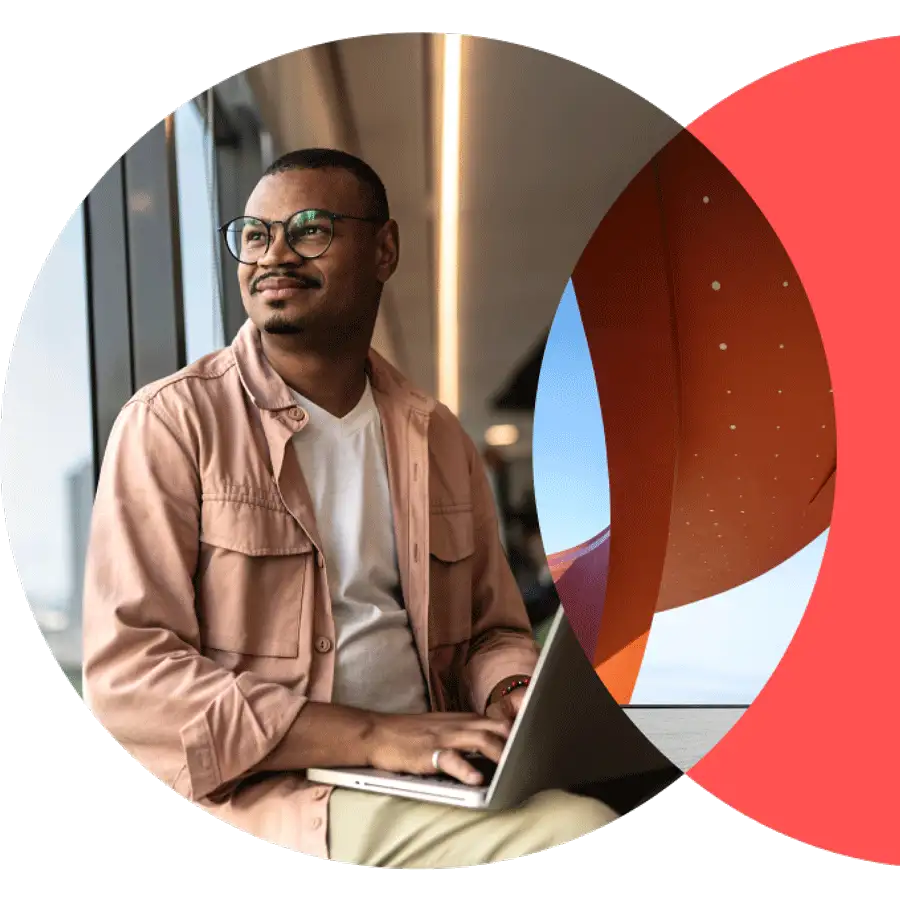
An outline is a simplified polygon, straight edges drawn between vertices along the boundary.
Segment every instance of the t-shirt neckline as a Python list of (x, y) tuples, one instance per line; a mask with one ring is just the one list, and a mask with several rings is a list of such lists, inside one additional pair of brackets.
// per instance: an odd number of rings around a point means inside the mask
[(365, 388), (361, 397), (356, 406), (343, 417), (337, 417), (311, 401), (303, 395), (291, 388), (291, 393), (298, 405), (306, 411), (309, 417), (310, 424), (320, 429), (332, 432), (339, 432), (345, 435), (356, 431), (365, 426), (371, 420), (376, 408), (371, 384), (367, 374)]

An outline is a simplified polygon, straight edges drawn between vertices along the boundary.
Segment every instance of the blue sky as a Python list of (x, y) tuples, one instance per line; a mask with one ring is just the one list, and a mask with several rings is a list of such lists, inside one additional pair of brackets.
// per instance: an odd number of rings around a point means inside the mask
[(592, 537), (610, 525), (609, 485), (602, 417), (586, 339), (573, 289), (568, 285), (552, 324), (540, 375), (534, 422), (533, 455), (534, 482), (543, 542), (548, 554), (568, 549)]
[[(632, 703), (749, 703), (758, 694), (787, 648), (806, 607), (820, 567), (827, 533), (772, 571), (724, 594), (656, 615)], [(602, 417), (587, 344), (574, 292), (569, 283), (552, 324), (540, 377), (535, 414), (533, 450), (535, 493), (546, 552), (565, 550), (590, 538), (610, 524), (608, 471)]]
[(90, 461), (92, 453), (91, 419), (82, 218), (79, 212), (65, 227), (40, 273), (17, 330), (6, 379), (2, 419), (2, 491), (8, 531), (17, 570), (32, 604), (54, 607), (66, 604), (72, 591), (70, 540), (72, 521), (66, 489), (66, 474)]

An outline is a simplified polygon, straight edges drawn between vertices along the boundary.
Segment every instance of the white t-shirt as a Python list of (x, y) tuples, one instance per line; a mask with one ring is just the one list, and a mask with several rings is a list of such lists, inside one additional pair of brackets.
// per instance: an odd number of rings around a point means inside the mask
[(336, 632), (333, 703), (387, 713), (416, 713), (428, 711), (427, 691), (405, 608), (402, 604), (390, 492), (381, 422), (369, 382), (357, 407), (340, 420), (292, 390), (295, 400), (310, 416), (306, 426), (293, 437), (293, 445), (310, 494), (321, 540)]

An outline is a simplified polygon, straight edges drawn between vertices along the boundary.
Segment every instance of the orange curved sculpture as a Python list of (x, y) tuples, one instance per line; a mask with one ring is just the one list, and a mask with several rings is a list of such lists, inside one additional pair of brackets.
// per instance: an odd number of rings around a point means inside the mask
[[(559, 596), (570, 598), (568, 602), (563, 601), (570, 626), (583, 649), (590, 656), (598, 637), (608, 579), (610, 548), (610, 530), (607, 528), (590, 540), (570, 549), (548, 556), (548, 564)], [(589, 598), (587, 602), (579, 602), (579, 598)]]
[[(834, 412), (826, 359), (812, 310), (787, 253), (757, 206), (723, 165), (686, 131), (680, 134), (639, 174), (600, 223), (572, 275), (592, 360), (606, 433), (613, 537), (590, 549), (591, 542), (550, 558), (561, 600), (583, 641), (592, 641), (597, 672), (619, 703), (630, 702), (654, 614), (726, 591), (759, 576), (799, 551), (829, 526), (836, 468)], [(604, 568), (608, 557), (608, 582), (586, 575)]]

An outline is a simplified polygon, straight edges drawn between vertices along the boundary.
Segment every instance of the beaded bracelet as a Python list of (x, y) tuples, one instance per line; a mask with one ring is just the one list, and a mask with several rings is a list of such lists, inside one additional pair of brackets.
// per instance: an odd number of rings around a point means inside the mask
[(530, 684), (531, 679), (528, 675), (517, 679), (502, 689), (499, 696), (501, 698), (505, 697), (513, 691), (521, 687), (526, 687)]

